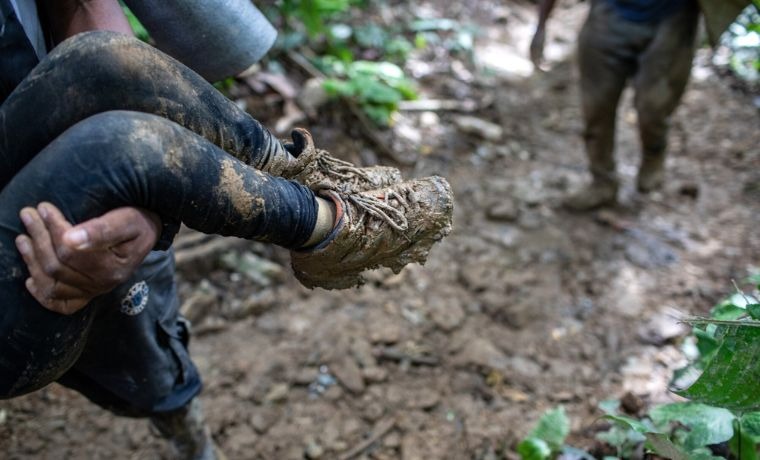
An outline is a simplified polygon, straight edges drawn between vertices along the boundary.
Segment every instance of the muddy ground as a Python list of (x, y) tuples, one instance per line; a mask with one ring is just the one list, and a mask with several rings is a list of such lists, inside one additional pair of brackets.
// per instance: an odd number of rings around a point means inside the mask
[[(630, 393), (645, 405), (674, 398), (665, 389), (671, 371), (683, 362), (678, 345), (685, 332), (673, 318), (681, 314), (703, 314), (732, 288), (730, 283), (760, 269), (760, 117), (750, 98), (709, 64), (710, 50), (700, 49), (689, 88), (674, 118), (665, 190), (643, 197), (634, 190), (638, 145), (630, 93), (619, 110), (617, 152), (623, 187), (618, 207), (577, 215), (560, 209), (560, 199), (586, 181), (575, 68), (568, 53), (587, 6), (573, 3), (556, 12), (549, 73), (528, 75), (523, 57), (533, 19), (531, 5), (513, 4), (497, 8), (482, 0), (459, 5), (396, 6), (390, 14), (433, 14), (479, 25), (473, 60), (448, 53), (420, 52), (407, 66), (418, 74), (424, 98), (476, 101), (477, 109), (469, 115), (503, 127), (494, 137), (466, 128), (457, 111), (403, 111), (392, 133), (392, 146), (413, 164), (402, 167), (406, 177), (439, 174), (450, 179), (456, 194), (455, 231), (434, 250), (426, 266), (410, 266), (398, 275), (377, 271), (361, 289), (339, 292), (307, 291), (289, 274), (287, 252), (234, 240), (199, 240), (197, 235), (185, 234), (180, 242), (180, 286), (185, 307), (196, 320), (192, 352), (205, 379), (204, 402), (215, 439), (230, 459), (358, 458), (363, 459), (512, 459), (515, 444), (544, 410), (563, 404), (572, 420), (571, 444), (593, 450), (598, 401)], [(166, 458), (169, 451), (142, 420), (116, 418), (61, 386), (53, 385), (32, 395), (0, 403), (0, 457), (12, 459), (81, 458)], [(328, 106), (320, 121), (307, 122), (319, 145), (350, 161), (392, 163), (336, 107)], [(377, 441), (361, 448), (368, 437)]]

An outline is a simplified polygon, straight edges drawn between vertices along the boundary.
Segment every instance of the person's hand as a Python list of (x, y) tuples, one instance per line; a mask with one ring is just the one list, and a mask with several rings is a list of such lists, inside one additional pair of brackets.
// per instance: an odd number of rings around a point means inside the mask
[(20, 215), (29, 235), (17, 236), (16, 245), (30, 273), (25, 285), (33, 297), (47, 309), (64, 314), (72, 314), (81, 309), (95, 297), (110, 291), (128, 279), (154, 246), (160, 234), (161, 226), (159, 217), (148, 211), (131, 207), (118, 208), (91, 220), (72, 226), (55, 206), (49, 203), (41, 203), (35, 208), (29, 207), (22, 209)]
[(536, 69), (541, 69), (541, 65), (543, 60), (543, 56), (545, 43), (545, 34), (546, 36), (545, 27), (542, 25), (540, 23), (536, 30), (530, 45), (530, 58)]

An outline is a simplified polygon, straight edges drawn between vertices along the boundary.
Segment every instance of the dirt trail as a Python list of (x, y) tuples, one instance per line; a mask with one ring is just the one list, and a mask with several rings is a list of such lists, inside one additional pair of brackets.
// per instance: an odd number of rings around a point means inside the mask
[[(443, 175), (451, 181), (456, 197), (454, 232), (432, 252), (426, 266), (410, 266), (398, 275), (378, 271), (362, 289), (338, 292), (304, 290), (286, 271), (287, 257), (283, 252), (246, 245), (236, 253), (241, 257), (247, 250), (275, 261), (262, 281), (215, 266), (182, 271), (182, 296), (189, 300), (205, 289), (224, 319), (206, 320), (191, 347), (206, 383), (203, 399), (215, 437), (230, 459), (338, 458), (379, 428), (383, 433), (355, 459), (492, 459), (526, 433), (544, 410), (562, 403), (573, 420), (573, 442), (582, 447), (592, 446), (597, 402), (631, 391), (646, 403), (669, 399), (665, 386), (671, 371), (682, 359), (675, 344), (683, 333), (670, 315), (674, 312), (705, 313), (729, 288), (731, 279), (742, 279), (760, 261), (760, 137), (757, 108), (704, 65), (708, 51), (701, 50), (692, 81), (673, 122), (667, 184), (664, 191), (647, 196), (636, 195), (633, 185), (639, 155), (630, 93), (619, 111), (617, 156), (624, 187), (620, 206), (590, 214), (570, 214), (557, 207), (562, 197), (585, 181), (576, 74), (570, 62), (557, 62), (549, 73), (525, 78), (509, 75), (483, 76), (446, 60), (430, 62), (447, 70), (421, 79), (429, 97), (494, 101), (472, 115), (504, 127), (503, 140), (489, 141), (459, 130), (454, 113), (405, 113), (399, 125), (408, 128), (396, 138), (403, 145), (419, 135), (418, 160), (405, 176)], [(54, 385), (30, 396), (0, 403), (0, 444), (6, 458), (164, 458), (168, 452), (143, 421), (115, 418), (71, 392)], [(444, 16), (480, 21), (479, 46), (525, 49), (525, 35), (510, 38), (505, 30), (527, 30), (531, 20), (528, 6), (506, 6), (503, 15), (487, 14), (487, 1), (468, 6), (448, 6)], [(336, 126), (312, 125), (319, 145), (357, 162), (356, 142)], [(573, 25), (581, 20), (585, 7), (582, 3), (559, 12)]]

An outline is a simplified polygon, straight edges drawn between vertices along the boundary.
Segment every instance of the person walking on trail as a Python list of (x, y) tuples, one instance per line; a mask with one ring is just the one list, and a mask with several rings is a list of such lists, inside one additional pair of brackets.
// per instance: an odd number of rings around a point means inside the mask
[[(661, 188), (664, 182), (667, 138), (670, 117), (680, 101), (688, 81), (695, 49), (699, 11), (696, 0), (592, 0), (588, 16), (578, 38), (578, 55), (582, 108), (585, 126), (583, 136), (592, 180), (590, 184), (566, 200), (566, 205), (573, 210), (586, 210), (615, 203), (619, 184), (613, 155), (616, 113), (621, 94), (629, 79), (635, 91), (635, 103), (642, 154), (636, 185), (640, 192), (645, 193)], [(539, 4), (539, 20), (530, 48), (530, 56), (536, 67), (541, 63), (546, 33), (546, 22), (557, 0), (542, 0)]]
[(291, 142), (283, 143), (189, 68), (133, 37), (117, 0), (66, 1), (0, 0), (0, 127), (0, 391), (0, 400), (35, 391), (54, 381), (78, 391), (97, 404), (119, 415), (148, 418), (172, 443), (180, 459), (217, 459), (197, 398), (202, 382), (187, 350), (189, 329), (179, 314), (170, 244), (181, 222), (196, 230), (269, 242), (290, 249), (294, 274), (306, 287), (344, 288), (360, 284), (362, 271), (384, 265), (397, 271), (410, 262), (423, 262), (431, 246), (451, 231), (452, 195), (446, 180), (436, 176), (402, 182), (398, 169), (386, 167), (359, 168), (316, 148), (308, 131), (294, 130)]

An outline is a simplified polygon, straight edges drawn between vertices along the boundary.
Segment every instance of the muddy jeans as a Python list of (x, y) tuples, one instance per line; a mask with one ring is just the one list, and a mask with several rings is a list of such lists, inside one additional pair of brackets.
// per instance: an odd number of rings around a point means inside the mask
[(616, 112), (619, 100), (627, 80), (631, 79), (635, 92), (635, 106), (637, 111), (640, 137), (644, 156), (657, 157), (665, 154), (669, 118), (679, 102), (689, 77), (694, 52), (699, 9), (695, 3), (686, 2), (684, 7), (656, 23), (642, 23), (629, 21), (619, 16), (605, 0), (592, 1), (591, 11), (579, 35), (579, 57), (582, 105), (585, 122), (584, 138), (591, 172), (595, 181), (616, 181), (615, 166), (613, 155)]
[[(134, 39), (107, 32), (94, 32), (77, 36), (61, 44), (17, 87), (0, 108), (0, 348), (0, 399), (20, 395), (48, 385), (75, 366), (92, 338), (104, 335), (97, 322), (108, 316), (113, 323), (106, 334), (118, 335), (102, 341), (91, 368), (117, 369), (129, 360), (124, 358), (141, 339), (159, 341), (169, 357), (178, 351), (171, 340), (181, 340), (182, 331), (176, 328), (176, 304), (167, 310), (165, 303), (177, 301), (173, 290), (163, 303), (146, 302), (148, 297), (159, 298), (167, 293), (150, 293), (149, 284), (139, 282), (124, 287), (125, 295), (121, 305), (101, 305), (97, 299), (77, 313), (66, 317), (40, 307), (23, 286), (29, 274), (14, 246), (14, 238), (24, 230), (18, 215), (21, 208), (47, 200), (58, 207), (70, 222), (81, 222), (121, 206), (137, 206), (156, 212), (164, 222), (181, 222), (199, 231), (254, 239), (292, 248), (300, 247), (309, 238), (316, 221), (316, 201), (313, 193), (305, 186), (260, 172), (249, 165), (262, 166), (284, 148), (269, 132), (186, 67)], [(160, 398), (176, 390), (188, 391), (181, 375), (169, 375), (170, 387), (161, 389), (166, 393), (139, 400), (139, 392), (150, 392), (150, 372), (122, 376), (122, 383), (137, 395), (139, 410), (174, 410), (195, 395), (183, 395), (186, 401), (156, 408)], [(173, 265), (154, 264), (153, 273), (171, 282)], [(141, 315), (152, 330), (126, 325), (129, 318)], [(158, 373), (181, 373), (186, 370), (177, 365), (153, 369)]]

